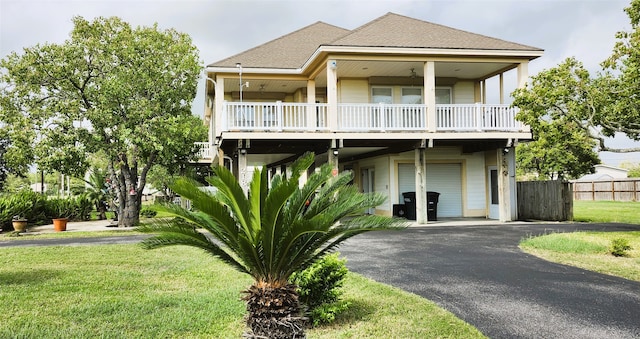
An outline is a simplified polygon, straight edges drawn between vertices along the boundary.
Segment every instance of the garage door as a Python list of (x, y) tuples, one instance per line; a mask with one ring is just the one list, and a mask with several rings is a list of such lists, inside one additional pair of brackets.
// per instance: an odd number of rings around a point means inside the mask
[[(427, 190), (441, 193), (438, 205), (438, 217), (460, 217), (463, 215), (462, 210), (462, 177), (460, 164), (427, 164)], [(402, 192), (415, 191), (415, 164), (399, 164), (398, 173), (399, 201), (402, 202)]]

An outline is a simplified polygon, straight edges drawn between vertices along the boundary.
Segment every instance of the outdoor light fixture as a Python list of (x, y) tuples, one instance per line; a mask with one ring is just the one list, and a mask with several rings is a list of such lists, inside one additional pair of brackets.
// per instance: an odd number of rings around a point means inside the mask
[(338, 149), (333, 149), (333, 154), (334, 156), (338, 156), (339, 152)]
[(245, 155), (247, 153), (246, 149), (242, 148), (244, 149), (240, 149), (240, 154)]
[(244, 84), (242, 78), (242, 73), (243, 71), (241, 63), (236, 63), (236, 68), (238, 68), (239, 72), (239, 80), (240, 86), (239, 84), (240, 101), (242, 104), (243, 100), (243, 88), (245, 85), (248, 89), (249, 86), (249, 83)]

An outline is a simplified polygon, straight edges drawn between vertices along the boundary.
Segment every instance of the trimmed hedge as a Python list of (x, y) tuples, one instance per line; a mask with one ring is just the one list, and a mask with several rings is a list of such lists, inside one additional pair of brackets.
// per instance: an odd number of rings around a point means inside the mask
[(93, 210), (93, 204), (86, 195), (82, 195), (68, 198), (48, 198), (38, 193), (28, 190), (23, 190), (17, 193), (0, 197), (0, 228), (5, 231), (13, 229), (11, 222), (14, 216), (20, 216), (27, 219), (29, 226), (38, 225), (50, 224), (53, 218), (66, 217), (73, 221), (84, 220), (89, 220), (91, 211)]

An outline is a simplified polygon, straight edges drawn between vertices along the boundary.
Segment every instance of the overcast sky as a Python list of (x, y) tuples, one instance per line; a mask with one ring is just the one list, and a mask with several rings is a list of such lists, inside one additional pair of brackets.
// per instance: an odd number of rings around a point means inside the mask
[[(622, 9), (630, 4), (627, 0), (413, 0), (342, 0), (338, 1), (304, 0), (291, 1), (279, 0), (250, 1), (246, 0), (138, 0), (134, 1), (112, 0), (0, 0), (0, 58), (13, 51), (44, 42), (54, 43), (63, 42), (72, 30), (71, 17), (78, 15), (90, 20), (98, 16), (117, 16), (136, 26), (157, 23), (162, 28), (173, 28), (189, 34), (200, 51), (201, 63), (205, 65), (230, 56), (316, 22), (321, 21), (350, 30), (390, 12), (544, 49), (545, 55), (529, 65), (529, 74), (533, 75), (543, 69), (553, 67), (567, 57), (576, 56), (592, 72), (598, 71), (598, 64), (610, 54), (615, 41), (614, 36), (617, 31), (630, 29), (629, 21)], [(617, 166), (621, 161), (640, 162), (640, 154), (602, 154), (603, 162)], [(198, 98), (194, 103), (194, 112), (199, 112), (204, 102), (201, 82)], [(625, 146), (629, 142), (619, 141)]]

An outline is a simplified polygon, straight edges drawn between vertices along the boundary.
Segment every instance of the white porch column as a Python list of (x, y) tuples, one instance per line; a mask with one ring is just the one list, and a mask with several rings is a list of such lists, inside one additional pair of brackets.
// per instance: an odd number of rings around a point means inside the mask
[(213, 136), (214, 138), (221, 135), (223, 128), (226, 128), (226, 126), (223, 127), (222, 122), (226, 119), (223, 119), (224, 109), (224, 84), (225, 78), (221, 76), (217, 75), (215, 81), (215, 85), (214, 110), (212, 119), (215, 119)]
[(518, 65), (517, 70), (517, 84), (518, 88), (524, 88), (528, 79), (528, 61), (523, 61)]
[(427, 131), (432, 132), (436, 132), (436, 66), (435, 62), (431, 61), (424, 62), (424, 101), (427, 106)]
[(431, 61), (427, 61), (424, 65), (424, 95), (426, 107), (427, 107), (426, 114), (427, 131), (432, 132), (436, 131), (437, 122), (436, 115), (435, 74), (435, 62)]
[(507, 148), (501, 148), (497, 150), (498, 168), (498, 190), (499, 212), (499, 218), (501, 222), (504, 222), (517, 220), (516, 182), (515, 177), (515, 147), (509, 147)]
[(427, 198), (426, 167), (426, 149), (422, 148), (415, 148), (415, 176), (416, 188), (415, 186), (416, 194), (416, 220), (418, 224), (425, 224), (428, 222), (427, 207)]
[(487, 104), (487, 92), (486, 79), (481, 81), (482, 93), (482, 102), (483, 104)]
[(316, 130), (317, 126), (317, 119), (315, 103), (316, 103), (316, 93), (315, 80), (311, 79), (307, 81), (307, 104), (308, 102), (307, 111), (307, 122), (308, 126), (307, 126), (309, 130)]
[(337, 61), (332, 59), (327, 61), (327, 84), (328, 122), (330, 131), (337, 131), (338, 125), (338, 107), (337, 78)]
[(500, 104), (504, 104), (504, 73), (500, 73), (499, 76), (499, 88), (500, 94), (499, 92), (500, 97), (499, 102)]

